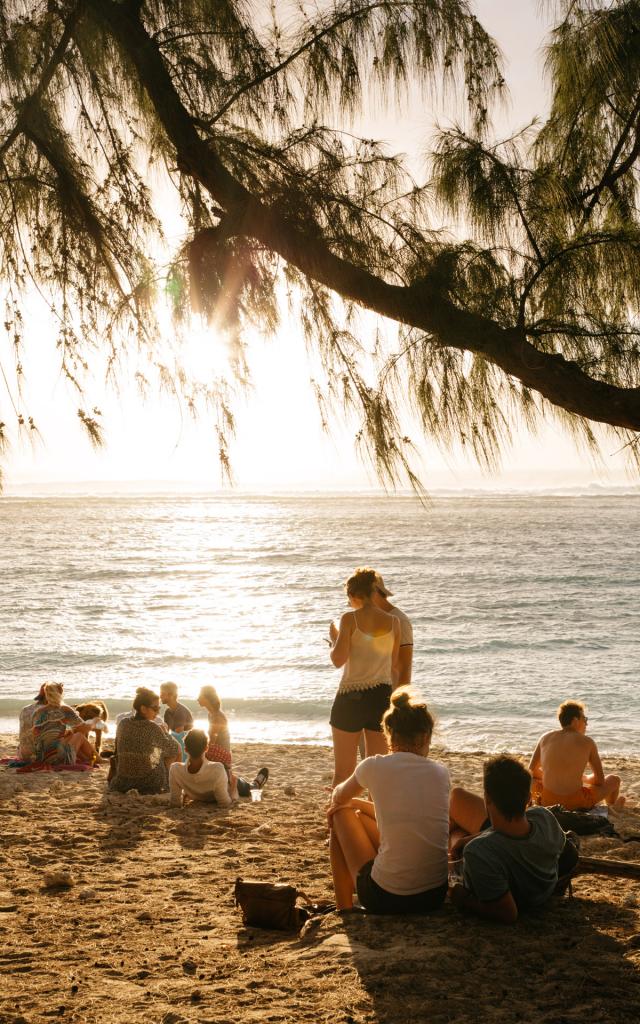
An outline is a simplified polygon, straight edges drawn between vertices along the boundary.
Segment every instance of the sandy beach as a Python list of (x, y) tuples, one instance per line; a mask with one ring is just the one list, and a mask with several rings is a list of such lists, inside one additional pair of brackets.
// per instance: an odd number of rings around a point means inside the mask
[[(231, 896), (236, 877), (292, 882), (316, 899), (331, 897), (323, 808), (332, 767), (332, 752), (325, 747), (249, 745), (235, 748), (235, 763), (249, 776), (264, 763), (272, 772), (261, 804), (242, 803), (228, 811), (196, 804), (177, 811), (162, 797), (111, 796), (105, 793), (106, 767), (84, 774), (19, 775), (0, 769), (2, 848), (0, 1024), (30, 1024), (55, 1018), (82, 1024), (132, 1022), (215, 1024), (318, 1021), (345, 1024), (403, 1024), (407, 1021), (452, 1022), (632, 1022), (640, 1016), (640, 889), (636, 881), (590, 876), (575, 881), (573, 898), (560, 898), (544, 911), (523, 917), (513, 929), (462, 918), (450, 904), (432, 917), (411, 919), (329, 915), (307, 924), (300, 936), (244, 928)], [(480, 789), (482, 754), (436, 754), (450, 767), (452, 781)], [(617, 839), (583, 840), (585, 854), (640, 862), (640, 842)], [(605, 769), (621, 773), (626, 792), (640, 802), (640, 760), (606, 758)], [(626, 812), (615, 816), (622, 835), (640, 835), (640, 813)], [(47, 887), (46, 874), (53, 870), (67, 871), (71, 887)], [(14, 738), (2, 736), (2, 754), (13, 752)]]

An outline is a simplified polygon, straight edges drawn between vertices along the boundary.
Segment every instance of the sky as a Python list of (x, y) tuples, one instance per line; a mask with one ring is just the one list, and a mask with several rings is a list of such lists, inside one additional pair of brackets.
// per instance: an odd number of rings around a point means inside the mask
[[(52, 324), (34, 297), (25, 369), (28, 404), (34, 409), (41, 435), (34, 444), (14, 442), (2, 462), (5, 494), (41, 488), (99, 490), (120, 489), (216, 489), (222, 485), (215, 434), (204, 416), (196, 423), (170, 399), (150, 396), (143, 404), (136, 390), (125, 383), (118, 395), (106, 389), (98, 378), (85, 405), (98, 404), (104, 415), (106, 447), (94, 452), (78, 423), (76, 410), (79, 403), (59, 374)], [(380, 486), (358, 457), (354, 444), (357, 422), (337, 423), (330, 436), (324, 435), (309, 379), (314, 370), (295, 322), (285, 318), (276, 338), (266, 342), (257, 335), (250, 339), (252, 387), (235, 405), (237, 433), (230, 451), (235, 487), (240, 490), (351, 490)], [(629, 482), (623, 457), (615, 454), (619, 444), (605, 441), (599, 465), (583, 451), (579, 453), (557, 425), (549, 423), (536, 438), (519, 431), (499, 470), (488, 474), (458, 450), (444, 454), (422, 439), (416, 425), (409, 420), (407, 431), (418, 448), (417, 467), (427, 488), (549, 488), (592, 484), (619, 485)], [(505, 55), (510, 104), (496, 117), (496, 133), (506, 135), (544, 111), (547, 102), (542, 73), (542, 48), (549, 25), (549, 8), (533, 0), (476, 0), (474, 6), (482, 23), (495, 36)], [(361, 123), (364, 133), (386, 141), (390, 149), (406, 153), (418, 174), (434, 121), (443, 115), (420, 100), (400, 117), (397, 111), (370, 111)], [(216, 370), (222, 346), (209, 330), (196, 329), (190, 344), (192, 361), (198, 373)]]

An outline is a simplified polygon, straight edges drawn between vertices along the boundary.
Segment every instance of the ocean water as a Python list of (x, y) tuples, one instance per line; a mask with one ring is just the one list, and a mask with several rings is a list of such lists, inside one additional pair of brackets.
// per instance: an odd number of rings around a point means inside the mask
[(63, 681), (69, 702), (99, 695), (114, 714), (129, 707), (136, 686), (175, 680), (188, 704), (205, 683), (219, 688), (235, 741), (329, 742), (328, 713), (340, 674), (330, 665), (325, 638), (329, 621), (346, 609), (342, 582), (355, 566), (369, 563), (381, 571), (397, 602), (412, 618), (415, 633), (414, 682), (438, 715), (437, 742), (452, 749), (529, 751), (541, 732), (554, 726), (554, 712), (561, 699), (574, 696), (589, 703), (589, 728), (603, 752), (638, 753), (640, 646), (640, 496), (468, 496), (434, 498), (426, 508), (410, 497), (300, 495), (262, 496), (0, 498), (3, 543), (0, 553), (0, 729), (14, 727), (18, 710), (47, 678)]

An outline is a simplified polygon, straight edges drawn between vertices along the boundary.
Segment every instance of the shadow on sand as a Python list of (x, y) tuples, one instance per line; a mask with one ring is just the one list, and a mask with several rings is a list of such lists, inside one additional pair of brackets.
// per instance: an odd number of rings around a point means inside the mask
[(352, 1020), (395, 1024), (427, 1021), (431, 1024), (478, 1024), (482, 1022), (541, 1024), (628, 1024), (640, 1015), (640, 972), (624, 955), (634, 950), (619, 936), (633, 932), (636, 914), (633, 910), (616, 909), (617, 939), (611, 936), (611, 906), (604, 902), (581, 899), (579, 895), (557, 901), (545, 911), (523, 916), (515, 927), (507, 928), (462, 916), (449, 904), (433, 915), (407, 918), (331, 914), (301, 936), (298, 957), (315, 961), (322, 972), (354, 966), (369, 999), (348, 1009)]

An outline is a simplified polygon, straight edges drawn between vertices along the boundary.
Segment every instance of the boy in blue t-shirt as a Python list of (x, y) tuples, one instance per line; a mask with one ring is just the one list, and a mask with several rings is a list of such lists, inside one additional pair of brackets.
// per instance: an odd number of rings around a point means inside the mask
[(486, 762), (484, 766), (484, 800), (460, 788), (452, 790), (450, 804), (452, 856), (463, 854), (463, 882), (452, 887), (450, 893), (452, 901), (460, 909), (504, 923), (515, 923), (520, 910), (545, 903), (553, 893), (558, 881), (558, 862), (565, 845), (565, 834), (552, 814), (544, 807), (527, 807), (530, 798), (531, 776), (521, 763), (503, 754)]

